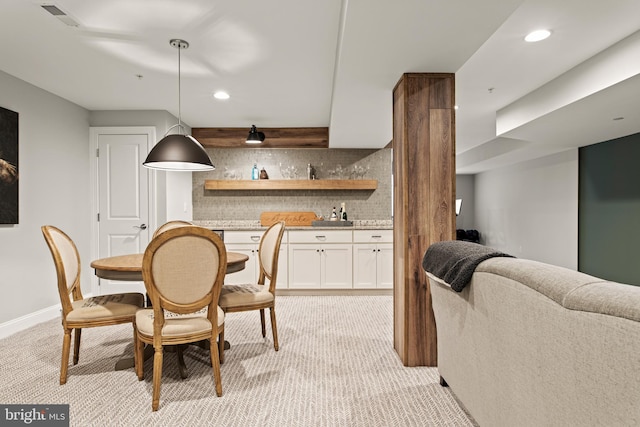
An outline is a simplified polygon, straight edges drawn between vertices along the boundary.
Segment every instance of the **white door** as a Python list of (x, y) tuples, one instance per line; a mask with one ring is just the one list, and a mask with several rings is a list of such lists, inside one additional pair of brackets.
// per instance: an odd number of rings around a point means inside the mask
[[(153, 230), (150, 223), (150, 171), (141, 165), (154, 142), (155, 134), (154, 128), (91, 128), (92, 141), (97, 150), (97, 240), (98, 252), (96, 258), (144, 252)], [(107, 294), (117, 292), (144, 292), (144, 282), (128, 282), (99, 279), (94, 294)]]

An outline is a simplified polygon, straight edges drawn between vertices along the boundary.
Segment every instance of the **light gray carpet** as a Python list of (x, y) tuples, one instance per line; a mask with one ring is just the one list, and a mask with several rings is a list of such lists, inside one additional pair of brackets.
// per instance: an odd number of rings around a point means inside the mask
[(184, 355), (191, 376), (184, 380), (179, 379), (175, 354), (165, 353), (159, 412), (151, 412), (152, 360), (145, 362), (145, 381), (139, 382), (133, 370), (113, 371), (116, 360), (132, 355), (132, 329), (130, 325), (113, 326), (83, 330), (80, 360), (77, 366), (70, 365), (67, 385), (58, 385), (62, 334), (59, 320), (46, 322), (0, 341), (0, 404), (70, 404), (70, 417), (72, 426), (138, 426), (143, 425), (224, 426), (471, 426), (472, 422), (456, 402), (449, 389), (440, 387), (437, 368), (405, 368), (393, 348), (392, 296), (282, 296), (277, 298), (277, 315), (280, 351), (274, 352), (268, 319), (266, 340), (261, 337), (259, 314), (255, 312), (228, 314), (226, 321), (225, 337), (232, 343), (221, 369), (224, 396), (216, 398), (208, 351), (191, 346)]

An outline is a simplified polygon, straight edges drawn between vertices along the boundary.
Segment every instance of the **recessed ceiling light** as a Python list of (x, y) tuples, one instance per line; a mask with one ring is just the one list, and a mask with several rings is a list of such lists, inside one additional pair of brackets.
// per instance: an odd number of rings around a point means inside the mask
[(223, 91), (216, 91), (213, 96), (217, 99), (224, 100), (231, 98), (229, 97), (231, 96), (227, 93)]
[(535, 42), (543, 40), (549, 37), (551, 33), (550, 31), (545, 29), (540, 29), (542, 30), (537, 30), (530, 33), (525, 37), (525, 41), (530, 42)]

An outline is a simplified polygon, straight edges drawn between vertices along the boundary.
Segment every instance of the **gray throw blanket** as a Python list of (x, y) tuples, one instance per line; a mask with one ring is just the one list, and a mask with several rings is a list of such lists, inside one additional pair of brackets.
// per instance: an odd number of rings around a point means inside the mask
[(461, 292), (471, 279), (476, 267), (484, 260), (494, 257), (512, 257), (512, 256), (482, 245), (475, 243), (463, 241), (445, 241), (433, 243), (427, 250), (423, 258), (422, 266), (424, 270), (443, 280), (450, 285), (453, 290)]

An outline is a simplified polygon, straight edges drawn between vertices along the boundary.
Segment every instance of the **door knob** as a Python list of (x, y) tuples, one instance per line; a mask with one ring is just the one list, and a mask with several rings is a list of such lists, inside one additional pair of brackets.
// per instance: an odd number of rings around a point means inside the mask
[(142, 224), (139, 226), (135, 226), (133, 227), (137, 228), (141, 230), (143, 230), (147, 229), (147, 225), (143, 223), (144, 224)]

